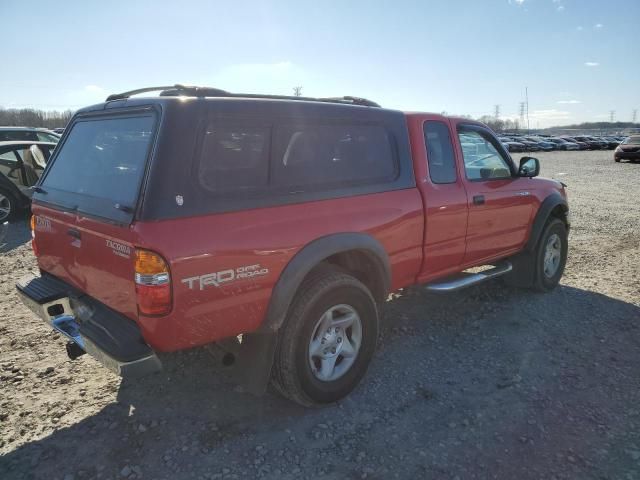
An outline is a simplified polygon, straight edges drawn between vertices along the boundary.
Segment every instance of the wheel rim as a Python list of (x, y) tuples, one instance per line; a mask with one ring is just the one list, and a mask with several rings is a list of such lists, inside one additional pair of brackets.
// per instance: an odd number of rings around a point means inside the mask
[(9, 198), (4, 195), (0, 192), (0, 222), (1, 222), (8, 218), (11, 212), (11, 204)]
[(560, 265), (562, 249), (562, 243), (559, 235), (553, 234), (548, 238), (545, 249), (544, 258), (544, 273), (547, 278), (552, 278), (557, 272)]
[(351, 305), (341, 304), (330, 308), (320, 317), (313, 330), (308, 349), (308, 358), (311, 369), (316, 379), (326, 382), (334, 381), (348, 372), (355, 362), (362, 342), (362, 325), (360, 317), (355, 309)]

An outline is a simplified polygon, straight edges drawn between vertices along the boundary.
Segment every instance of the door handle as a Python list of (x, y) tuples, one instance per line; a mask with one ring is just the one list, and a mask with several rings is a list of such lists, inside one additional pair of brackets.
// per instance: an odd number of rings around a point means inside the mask
[(485, 199), (484, 195), (477, 195), (473, 197), (473, 204), (476, 205), (482, 205), (485, 203)]
[(67, 234), (74, 238), (79, 240), (81, 239), (81, 235), (80, 231), (77, 230), (72, 228), (70, 228), (67, 230)]

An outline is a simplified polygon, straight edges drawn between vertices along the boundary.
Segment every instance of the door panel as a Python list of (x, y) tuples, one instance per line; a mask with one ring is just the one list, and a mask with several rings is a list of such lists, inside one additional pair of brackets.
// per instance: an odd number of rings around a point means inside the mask
[[(467, 234), (467, 247), (464, 264), (473, 263), (499, 256), (503, 253), (512, 251), (519, 248), (524, 244), (533, 211), (532, 196), (526, 184), (529, 179), (519, 178), (515, 179), (471, 182), (467, 187), (469, 206), (469, 216)], [(484, 204), (474, 204), (474, 197), (484, 197)]]
[(525, 241), (534, 209), (535, 198), (530, 190), (530, 179), (515, 177), (515, 168), (509, 156), (490, 131), (479, 126), (458, 125), (457, 130), (460, 150), (464, 168), (464, 184), (466, 189), (469, 212), (464, 265), (479, 264), (485, 261), (511, 254), (521, 248)]

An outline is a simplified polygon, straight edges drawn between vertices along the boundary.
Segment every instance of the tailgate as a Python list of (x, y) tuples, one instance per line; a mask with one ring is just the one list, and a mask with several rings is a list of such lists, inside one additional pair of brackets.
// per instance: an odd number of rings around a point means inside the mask
[(32, 210), (35, 216), (34, 242), (40, 268), (62, 279), (111, 308), (133, 319), (137, 318), (137, 309), (134, 278), (133, 221), (143, 180), (151, 154), (158, 114), (149, 108), (77, 116), (72, 122), (69, 133), (58, 147), (42, 177), (34, 198)]
[(129, 228), (114, 225), (72, 213), (63, 212), (40, 205), (35, 205), (32, 210), (36, 218), (35, 225), (35, 239), (38, 256), (38, 264), (41, 269), (65, 281), (115, 310), (133, 319), (137, 319), (137, 310), (134, 279), (134, 255), (132, 241), (132, 233)]

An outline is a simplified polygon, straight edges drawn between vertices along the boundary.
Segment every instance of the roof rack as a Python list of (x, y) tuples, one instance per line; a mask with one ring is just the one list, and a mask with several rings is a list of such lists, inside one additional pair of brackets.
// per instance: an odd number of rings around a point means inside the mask
[(232, 93), (224, 90), (208, 87), (188, 86), (177, 84), (172, 86), (168, 86), (150, 87), (138, 89), (116, 94), (109, 95), (105, 101), (109, 101), (126, 99), (134, 95), (156, 91), (160, 91), (160, 96), (184, 96), (207, 97), (248, 98), (291, 100), (308, 101), (316, 101), (330, 103), (336, 103), (365, 106), (374, 107), (381, 107), (378, 103), (372, 101), (364, 98), (351, 96), (319, 98), (311, 97), (257, 94)]

